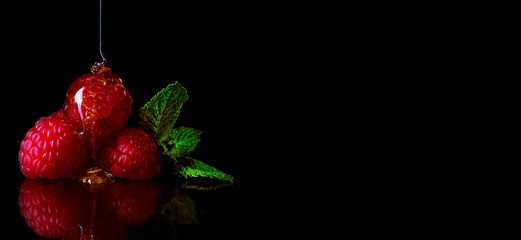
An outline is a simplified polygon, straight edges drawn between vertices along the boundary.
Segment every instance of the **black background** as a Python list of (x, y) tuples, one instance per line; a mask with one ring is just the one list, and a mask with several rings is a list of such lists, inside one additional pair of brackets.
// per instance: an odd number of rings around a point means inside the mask
[[(246, 238), (253, 236), (270, 236), (287, 228), (293, 215), (292, 207), (296, 202), (290, 201), (288, 192), (299, 178), (290, 173), (297, 171), (291, 167), (300, 160), (290, 151), (298, 123), (291, 118), (296, 111), (298, 84), (305, 80), (295, 77), (299, 69), (298, 59), (303, 55), (301, 38), (294, 35), (304, 27), (291, 13), (297, 10), (293, 6), (269, 5), (261, 3), (200, 3), (188, 5), (153, 0), (145, 1), (106, 1), (104, 7), (104, 51), (108, 61), (107, 66), (120, 75), (133, 98), (133, 110), (128, 126), (137, 127), (137, 109), (167, 84), (179, 81), (187, 90), (190, 97), (183, 107), (177, 125), (201, 129), (203, 133), (200, 144), (192, 156), (236, 177), (234, 186), (212, 192), (194, 193), (194, 200), (203, 213), (200, 225), (188, 229), (182, 237), (192, 239), (213, 237)], [(16, 200), (19, 186), (24, 177), (18, 169), (17, 152), (25, 133), (40, 118), (61, 108), (69, 84), (77, 77), (89, 71), (94, 62), (101, 60), (98, 47), (98, 1), (18, 1), (2, 4), (2, 113), (4, 166), (1, 182), (5, 192), (0, 223), (4, 236), (35, 237), (19, 215)]]

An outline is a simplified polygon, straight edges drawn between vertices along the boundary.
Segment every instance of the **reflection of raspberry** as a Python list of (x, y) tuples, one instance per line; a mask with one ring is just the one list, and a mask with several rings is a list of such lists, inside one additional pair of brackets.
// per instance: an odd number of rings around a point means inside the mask
[(43, 117), (36, 122), (35, 126), (28, 131), (25, 137), (22, 141), (18, 157), (22, 173), (28, 178), (33, 179), (38, 177), (52, 179), (60, 177), (67, 179), (77, 179), (85, 172), (88, 162), (88, 156), (86, 150), (75, 131), (75, 127), (66, 121), (59, 118), (59, 113), (55, 113), (48, 117)]
[[(61, 238), (61, 240), (78, 240), (82, 239), (89, 240), (127, 240), (129, 239), (126, 227), (124, 223), (117, 219), (111, 211), (101, 206), (99, 199), (99, 197), (96, 198), (96, 203), (91, 202), (89, 212), (83, 219), (83, 222), (75, 226), (71, 231)], [(92, 208), (96, 209), (94, 213), (92, 213)], [(93, 200), (92, 194), (90, 200)]]
[(59, 182), (50, 182), (39, 180), (26, 179), (22, 184), (19, 191), (18, 202), (21, 214), (24, 218), (28, 226), (32, 228), (37, 235), (53, 238), (61, 237), (69, 231), (76, 225), (80, 223), (83, 215), (87, 214), (87, 192), (81, 188), (79, 184)]
[(153, 214), (158, 206), (161, 194), (161, 188), (158, 182), (151, 182), (136, 181), (132, 182), (124, 182), (113, 184), (107, 194), (108, 195), (105, 204), (108, 204), (107, 208), (111, 209), (117, 218), (126, 224), (131, 225), (136, 225), (141, 223)]
[(146, 133), (141, 128), (127, 128), (118, 134), (108, 142), (99, 160), (99, 163), (101, 167), (109, 171), (114, 175), (121, 178), (126, 178), (130, 180), (149, 180), (158, 175), (159, 175), (162, 165), (156, 142)]

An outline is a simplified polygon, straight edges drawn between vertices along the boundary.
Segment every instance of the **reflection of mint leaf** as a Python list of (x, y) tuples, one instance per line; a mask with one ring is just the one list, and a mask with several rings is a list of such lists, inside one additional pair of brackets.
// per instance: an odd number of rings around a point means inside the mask
[(164, 150), (164, 153), (174, 159), (183, 156), (187, 155), (194, 151), (197, 145), (200, 140), (200, 136), (202, 131), (186, 127), (177, 127), (179, 128), (172, 129), (172, 131), (163, 135), (158, 141), (159, 145), (163, 146)]
[(176, 82), (169, 85), (158, 93), (140, 109), (139, 114), (141, 118), (141, 124), (152, 131), (154, 138), (157, 140), (166, 133), (171, 132), (179, 114), (183, 103), (189, 98), (186, 90), (180, 83)]
[(206, 178), (219, 180), (233, 183), (233, 177), (205, 163), (190, 157), (184, 157), (178, 159), (177, 164), (177, 173), (184, 178), (188, 179), (195, 178)]
[(199, 218), (197, 214), (196, 206), (193, 200), (184, 192), (179, 189), (179, 186), (174, 189), (169, 189), (167, 195), (174, 194), (169, 201), (159, 207), (159, 213), (167, 217), (178, 224), (183, 224), (190, 225), (199, 223)]
[(180, 187), (183, 189), (189, 190), (206, 191), (215, 190), (222, 187), (229, 186), (233, 185), (233, 182), (215, 181), (187, 181)]

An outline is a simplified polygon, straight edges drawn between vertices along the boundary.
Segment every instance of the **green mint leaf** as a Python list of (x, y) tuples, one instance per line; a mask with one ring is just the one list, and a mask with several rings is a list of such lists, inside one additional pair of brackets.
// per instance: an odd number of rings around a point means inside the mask
[(160, 139), (165, 134), (167, 134), (172, 131), (174, 125), (180, 113), (181, 108), (184, 102), (188, 100), (188, 95), (186, 90), (178, 81), (173, 84), (170, 84), (159, 92), (153, 97), (140, 109), (139, 114), (141, 118), (141, 124), (143, 127), (151, 130), (153, 135), (156, 140)]
[(212, 179), (227, 182), (233, 183), (233, 177), (205, 163), (190, 157), (183, 157), (178, 159), (176, 164), (177, 170), (177, 174), (186, 179), (208, 179), (208, 180)]
[(164, 149), (164, 153), (174, 159), (187, 155), (193, 152), (200, 140), (200, 136), (202, 133), (202, 131), (182, 126), (171, 130), (171, 132), (162, 135), (158, 142)]

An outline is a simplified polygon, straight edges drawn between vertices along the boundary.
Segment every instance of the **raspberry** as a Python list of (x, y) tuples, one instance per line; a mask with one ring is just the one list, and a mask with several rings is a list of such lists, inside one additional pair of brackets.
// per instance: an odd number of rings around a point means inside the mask
[(99, 162), (100, 166), (114, 175), (121, 178), (126, 178), (130, 180), (149, 180), (158, 175), (159, 175), (162, 165), (159, 152), (156, 143), (149, 135), (139, 128), (126, 128), (109, 141), (103, 151)]
[(76, 127), (77, 131), (85, 134), (88, 141), (88, 146), (92, 153), (93, 157), (97, 157), (95, 149), (101, 147), (109, 138), (123, 129), (127, 123), (131, 110), (132, 98), (124, 86), (119, 76), (107, 67), (105, 67), (98, 72), (85, 74), (77, 78), (69, 87), (63, 107), (63, 111), (68, 120), (72, 122)]
[(57, 111), (48, 116), (50, 118), (55, 118), (65, 120), (67, 120), (66, 117), (63, 112), (63, 109), (61, 109)]
[(20, 187), (18, 199), (18, 203), (21, 215), (23, 216), (28, 226), (32, 228), (35, 233), (41, 236), (52, 238), (58, 238), (68, 233), (73, 227), (81, 222), (83, 215), (86, 215), (88, 203), (87, 202), (88, 193), (79, 184), (62, 182), (36, 180), (26, 179)]
[(54, 179), (60, 177), (67, 179), (77, 179), (85, 172), (88, 162), (88, 155), (86, 150), (75, 131), (75, 127), (65, 120), (54, 117), (42, 117), (36, 123), (27, 133), (21, 143), (20, 150), (18, 156), (20, 169), (27, 178), (33, 179), (38, 177), (43, 178)]

